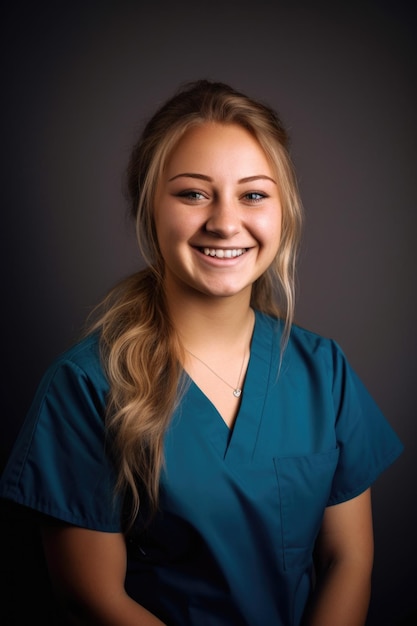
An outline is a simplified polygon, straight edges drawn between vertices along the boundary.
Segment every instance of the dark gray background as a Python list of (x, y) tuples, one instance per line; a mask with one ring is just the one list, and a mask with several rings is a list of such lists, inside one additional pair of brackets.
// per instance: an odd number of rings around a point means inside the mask
[(369, 620), (370, 626), (397, 626), (405, 615), (416, 609), (416, 469), (415, 349), (416, 121), (416, 26), (411, 3), (366, 0), (360, 3), (286, 2), (259, 0), (255, 2), (113, 2), (99, 2), (13, 3), (2, 11), (2, 231), (3, 395), (1, 462), (6, 458), (43, 370), (54, 356), (74, 341), (88, 311), (114, 282), (137, 268), (140, 262), (121, 191), (122, 178), (132, 141), (143, 121), (182, 81), (204, 77), (226, 81), (277, 108), (291, 133), (293, 153), (306, 212), (306, 225), (299, 270), (298, 323), (337, 340), (406, 445), (405, 453), (374, 485), (376, 551), (374, 589)]

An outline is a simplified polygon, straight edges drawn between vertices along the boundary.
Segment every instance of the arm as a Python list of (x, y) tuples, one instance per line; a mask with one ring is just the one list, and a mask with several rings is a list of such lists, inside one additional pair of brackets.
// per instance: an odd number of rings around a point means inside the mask
[(164, 626), (161, 621), (127, 595), (124, 588), (126, 569), (126, 549), (123, 534), (100, 532), (63, 524), (42, 527), (42, 536), (45, 555), (51, 580), (65, 613), (68, 617), (68, 623), (74, 626)]
[(372, 567), (373, 563), (373, 534), (370, 489), (350, 500), (326, 509), (316, 546), (317, 556), (317, 579), (315, 591), (303, 623), (308, 626), (364, 626), (366, 619), (370, 597)]

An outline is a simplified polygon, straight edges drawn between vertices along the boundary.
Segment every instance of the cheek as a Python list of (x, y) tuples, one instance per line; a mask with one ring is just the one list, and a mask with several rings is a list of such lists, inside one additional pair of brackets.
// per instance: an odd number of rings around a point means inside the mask
[(281, 214), (274, 213), (266, 216), (261, 220), (257, 224), (259, 236), (264, 246), (270, 248), (277, 249), (279, 245), (281, 237)]
[(186, 219), (186, 216), (182, 216), (171, 210), (165, 210), (155, 215), (155, 227), (159, 243), (161, 247), (169, 247), (182, 240), (187, 240), (192, 229), (189, 219)]
[(160, 252), (165, 262), (166, 260), (167, 251), (169, 254), (169, 249), (168, 244), (170, 237), (171, 228), (168, 220), (164, 219), (159, 216), (155, 215), (155, 228), (156, 236)]
[(170, 233), (174, 232), (175, 226), (175, 221), (172, 220), (172, 212), (164, 209), (160, 209), (155, 212), (154, 218), (155, 220), (155, 227), (158, 238), (160, 241), (169, 237)]

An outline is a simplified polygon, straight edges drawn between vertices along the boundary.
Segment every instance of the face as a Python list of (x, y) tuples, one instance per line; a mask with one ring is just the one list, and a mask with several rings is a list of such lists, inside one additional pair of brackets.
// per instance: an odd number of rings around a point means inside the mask
[(255, 280), (264, 273), (276, 256), (281, 235), (281, 207), (276, 176), (263, 150), (253, 136), (240, 126), (206, 123), (187, 132), (173, 151), (160, 180), (155, 197), (154, 216), (158, 240), (165, 267), (166, 288), (172, 293), (196, 293), (214, 297), (229, 297), (244, 293), (250, 298), (251, 288)]

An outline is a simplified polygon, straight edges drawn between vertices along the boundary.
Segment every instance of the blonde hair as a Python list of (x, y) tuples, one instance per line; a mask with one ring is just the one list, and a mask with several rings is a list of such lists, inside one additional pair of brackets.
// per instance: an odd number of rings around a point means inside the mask
[(277, 114), (268, 106), (245, 95), (222, 83), (201, 80), (185, 85), (157, 111), (147, 124), (132, 151), (127, 171), (127, 187), (132, 215), (135, 220), (139, 248), (148, 267), (118, 284), (100, 305), (101, 314), (93, 328), (100, 330), (103, 359), (110, 384), (110, 390), (107, 414), (107, 427), (112, 440), (118, 473), (118, 489), (130, 493), (132, 505), (130, 522), (138, 513), (141, 495), (146, 494), (153, 508), (157, 506), (160, 475), (163, 465), (163, 441), (165, 432), (181, 394), (182, 370), (180, 365), (182, 348), (169, 318), (163, 288), (164, 264), (158, 245), (153, 215), (153, 202), (157, 184), (171, 154), (181, 138), (190, 128), (209, 122), (240, 125), (252, 134), (266, 153), (277, 175), (282, 207), (282, 234), (277, 257), (268, 269), (253, 285), (251, 307), (281, 318), (284, 324), (283, 350), (294, 318), (296, 256), (300, 238), (302, 211), (294, 172), (288, 149), (288, 136)]

